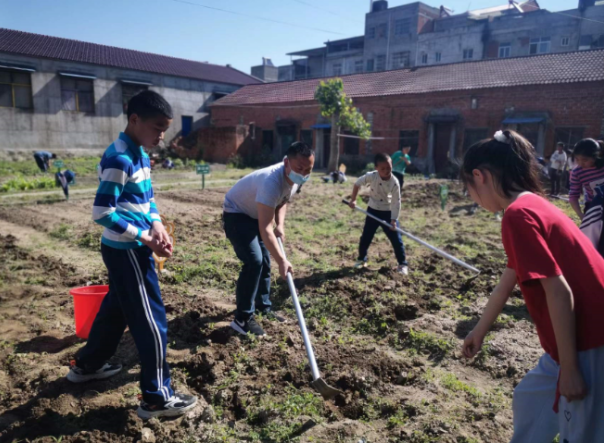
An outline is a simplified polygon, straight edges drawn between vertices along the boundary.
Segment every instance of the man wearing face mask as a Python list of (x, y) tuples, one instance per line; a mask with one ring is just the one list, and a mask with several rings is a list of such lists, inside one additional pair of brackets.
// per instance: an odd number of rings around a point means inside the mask
[(263, 337), (266, 333), (254, 319), (254, 313), (259, 312), (267, 319), (282, 322), (286, 321), (271, 310), (270, 291), (270, 255), (278, 262), (280, 276), (285, 280), (288, 272), (293, 272), (292, 266), (282, 254), (277, 241), (277, 236), (285, 241), (285, 230), (284, 226), (287, 204), (291, 198), (310, 177), (315, 158), (313, 149), (303, 142), (294, 142), (288, 149), (283, 162), (254, 172), (241, 179), (226, 194), (223, 209), (223, 216), (225, 232), (243, 266), (237, 284), (236, 294), (237, 306), (235, 318), (230, 327), (242, 335), (252, 334)]

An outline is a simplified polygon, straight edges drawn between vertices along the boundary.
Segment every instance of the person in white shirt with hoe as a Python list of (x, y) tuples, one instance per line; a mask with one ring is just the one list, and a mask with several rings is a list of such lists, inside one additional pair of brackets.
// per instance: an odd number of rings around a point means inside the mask
[(360, 188), (367, 184), (370, 188), (370, 198), (367, 212), (383, 220), (391, 221), (391, 229), (387, 228), (374, 219), (367, 217), (360, 241), (358, 258), (354, 268), (361, 268), (366, 267), (368, 249), (378, 228), (381, 226), (392, 244), (398, 263), (397, 271), (404, 275), (408, 275), (408, 266), (406, 258), (405, 249), (400, 232), (395, 230), (399, 225), (398, 220), (401, 204), (400, 184), (392, 172), (392, 160), (388, 154), (378, 153), (374, 161), (376, 171), (369, 172), (358, 179), (354, 186), (349, 205), (353, 210), (356, 206), (356, 200)]

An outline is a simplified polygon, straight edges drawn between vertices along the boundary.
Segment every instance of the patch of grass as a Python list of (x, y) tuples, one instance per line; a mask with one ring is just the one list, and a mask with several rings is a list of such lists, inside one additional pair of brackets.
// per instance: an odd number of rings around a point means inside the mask
[(321, 397), (311, 392), (301, 392), (292, 386), (287, 386), (285, 397), (266, 396), (260, 399), (258, 406), (249, 408), (248, 423), (253, 426), (261, 441), (266, 442), (289, 442), (300, 433), (302, 423), (299, 418), (303, 416), (310, 417), (317, 422), (322, 422), (324, 412), (323, 401)]
[(101, 234), (98, 232), (87, 232), (77, 240), (78, 247), (96, 251), (100, 250), (101, 238)]
[(54, 238), (61, 240), (68, 240), (72, 238), (72, 231), (73, 227), (69, 224), (61, 223), (58, 227), (53, 230), (49, 232), (49, 235)]
[[(0, 177), (4, 177), (21, 174), (31, 176), (46, 174), (40, 171), (33, 158), (31, 160), (19, 161), (0, 161)], [(86, 156), (82, 157), (79, 157), (63, 159), (65, 169), (69, 169), (75, 171), (80, 176), (96, 174), (96, 167), (100, 161), (100, 157), (92, 156)], [(50, 172), (54, 173), (56, 169), (52, 167), (52, 159), (51, 164)]]
[(440, 378), (440, 384), (445, 388), (453, 392), (463, 392), (475, 398), (480, 398), (481, 394), (476, 388), (469, 385), (459, 380), (455, 375), (451, 373), (447, 373)]
[(25, 191), (41, 189), (51, 189), (56, 186), (54, 178), (48, 177), (26, 178), (20, 175), (8, 180), (0, 186), (0, 192), (4, 193), (12, 191)]
[(437, 356), (443, 357), (454, 348), (454, 344), (449, 340), (440, 338), (429, 332), (419, 332), (411, 329), (409, 334), (404, 343), (408, 350), (419, 354), (422, 353), (426, 353)]

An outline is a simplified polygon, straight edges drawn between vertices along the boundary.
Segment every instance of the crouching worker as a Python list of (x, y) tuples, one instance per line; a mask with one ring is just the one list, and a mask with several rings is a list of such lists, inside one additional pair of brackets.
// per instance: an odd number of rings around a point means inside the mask
[(130, 329), (141, 360), (140, 384), (142, 400), (137, 412), (139, 417), (146, 419), (163, 416), (169, 417), (178, 416), (193, 408), (197, 401), (196, 397), (174, 392), (171, 386), (170, 371), (166, 359), (167, 335), (167, 321), (154, 264), (153, 253), (161, 257), (172, 256), (172, 242), (161, 221), (154, 197), (150, 173), (150, 158), (144, 150), (157, 146), (172, 122), (172, 109), (162, 96), (152, 91), (144, 91), (129, 100), (127, 112), (128, 120), (127, 127), (104, 153), (99, 168), (100, 183), (93, 206), (93, 219), (105, 228), (102, 238), (101, 253), (109, 274), (109, 290), (93, 323), (87, 344), (79, 351), (67, 378), (71, 382), (78, 383), (111, 377), (121, 370), (123, 366), (106, 362), (114, 355), (126, 327)]
[(243, 262), (236, 289), (236, 299), (237, 309), (231, 328), (241, 335), (253, 334), (257, 336), (264, 336), (265, 332), (255, 319), (255, 313), (261, 313), (265, 319), (284, 323), (285, 319), (273, 312), (270, 298), (271, 270), (271, 255), (278, 262), (280, 276), (285, 280), (288, 272), (293, 272), (292, 267), (282, 253), (277, 241), (277, 236), (285, 240), (285, 220), (287, 204), (292, 197), (309, 178), (314, 164), (314, 150), (302, 142), (294, 142), (288, 149), (283, 162), (256, 171), (239, 180), (226, 194), (223, 207), (224, 228), (226, 236), (230, 241), (238, 258)]
[(349, 205), (353, 210), (356, 206), (356, 200), (360, 188), (365, 185), (370, 186), (370, 198), (367, 212), (378, 218), (391, 223), (391, 229), (387, 228), (374, 219), (367, 216), (360, 242), (358, 260), (355, 264), (355, 268), (366, 267), (368, 250), (377, 230), (381, 226), (391, 243), (395, 253), (398, 264), (397, 271), (408, 276), (408, 267), (405, 250), (400, 231), (395, 231), (399, 226), (398, 220), (401, 206), (400, 185), (392, 173), (392, 163), (390, 155), (380, 153), (375, 156), (374, 163), (377, 171), (370, 172), (359, 178), (354, 186)]

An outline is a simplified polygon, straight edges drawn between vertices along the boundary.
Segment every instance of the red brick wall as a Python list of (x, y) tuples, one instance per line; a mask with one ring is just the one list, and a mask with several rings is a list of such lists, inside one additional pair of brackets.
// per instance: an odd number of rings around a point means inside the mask
[[(546, 127), (545, 154), (551, 153), (554, 147), (554, 132), (556, 127), (582, 127), (586, 138), (600, 135), (604, 114), (604, 82), (530, 86), (406, 95), (354, 99), (355, 104), (365, 116), (371, 111), (374, 115), (373, 124), (374, 136), (394, 138), (390, 140), (374, 140), (372, 152), (394, 152), (398, 146), (399, 130), (419, 130), (420, 137), (418, 157), (427, 156), (428, 140), (428, 124), (426, 120), (432, 109), (449, 109), (457, 111), (461, 118), (457, 123), (457, 147), (462, 150), (464, 129), (487, 128), (489, 135), (501, 128), (501, 123), (505, 116), (505, 109), (513, 106), (516, 114), (527, 112), (547, 112), (551, 118)], [(308, 129), (318, 121), (319, 107), (303, 107), (299, 105), (313, 105), (313, 102), (280, 103), (277, 108), (240, 107), (212, 107), (212, 123), (218, 127), (233, 127), (241, 121), (245, 123), (255, 122), (257, 126), (265, 130), (275, 130), (277, 120), (288, 120), (296, 122), (298, 129)], [(478, 98), (478, 109), (471, 109), (471, 98)], [(365, 155), (365, 143), (361, 141), (360, 154)]]

